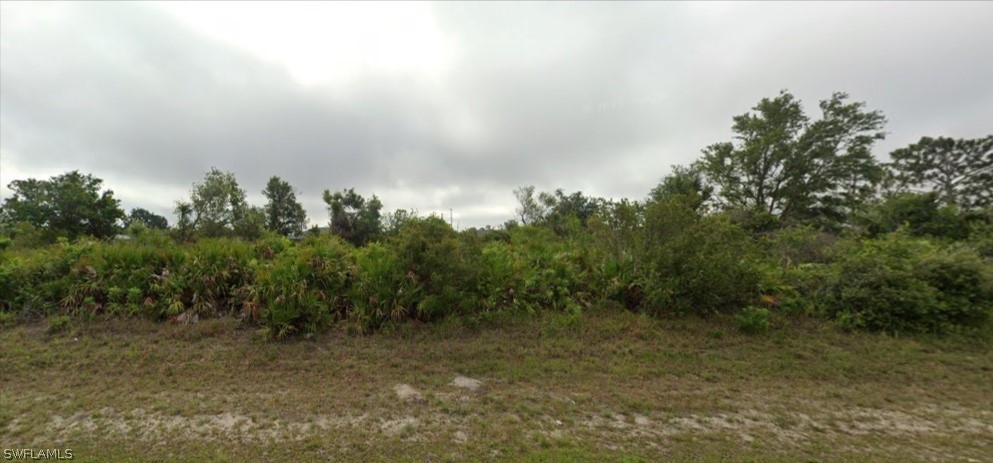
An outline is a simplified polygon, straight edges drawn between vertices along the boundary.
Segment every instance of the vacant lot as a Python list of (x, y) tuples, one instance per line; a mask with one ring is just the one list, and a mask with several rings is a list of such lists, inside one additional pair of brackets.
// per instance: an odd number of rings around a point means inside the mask
[(53, 334), (45, 322), (6, 328), (0, 333), (0, 447), (72, 448), (77, 461), (462, 461), (466, 460), (585, 461), (992, 461), (993, 452), (993, 351), (988, 341), (953, 339), (940, 340), (845, 333), (816, 321), (781, 321), (772, 332), (757, 336), (740, 335), (728, 319), (656, 320), (612, 309), (574, 318), (559, 315), (511, 317), (474, 322), (452, 320), (434, 325), (408, 325), (368, 337), (339, 331), (306, 340), (265, 344), (233, 320), (206, 320), (194, 325), (164, 325), (135, 320), (79, 321)]

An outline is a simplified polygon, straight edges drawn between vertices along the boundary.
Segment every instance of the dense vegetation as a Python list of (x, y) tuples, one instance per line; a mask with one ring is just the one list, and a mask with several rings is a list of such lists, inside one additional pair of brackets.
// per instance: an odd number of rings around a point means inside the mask
[(756, 334), (769, 329), (771, 320), (798, 315), (821, 316), (848, 328), (898, 332), (988, 331), (993, 313), (993, 155), (991, 137), (977, 140), (924, 139), (894, 153), (892, 164), (879, 164), (871, 154), (872, 142), (882, 138), (883, 115), (838, 93), (821, 103), (822, 117), (812, 122), (791, 94), (784, 92), (734, 120), (735, 141), (711, 145), (697, 164), (678, 167), (642, 200), (607, 200), (561, 191), (536, 193), (533, 187), (518, 188), (519, 218), (500, 227), (456, 232), (444, 219), (397, 211), (383, 219), (379, 198), (366, 199), (351, 189), (323, 192), (330, 216), (329, 233), (303, 232), (305, 216), (289, 183), (272, 176), (264, 192), (270, 202), (264, 207), (249, 206), (233, 174), (213, 169), (192, 190), (190, 199), (177, 202), (175, 226), (141, 208), (125, 217), (111, 191), (99, 192), (101, 180), (74, 172), (47, 180), (14, 181), (3, 209), (0, 260), (0, 322), (53, 314), (81, 316), (108, 314), (190, 322), (201, 317), (233, 316), (258, 326), (261, 334), (276, 338), (319, 331), (339, 322), (366, 331), (408, 320), (430, 321), (453, 315), (479, 319), (501, 311), (558, 311), (574, 315), (612, 303), (661, 317), (735, 312), (742, 330)]

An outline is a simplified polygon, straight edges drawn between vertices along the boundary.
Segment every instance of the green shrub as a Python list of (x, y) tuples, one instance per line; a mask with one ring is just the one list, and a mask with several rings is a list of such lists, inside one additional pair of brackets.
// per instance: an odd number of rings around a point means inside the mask
[(47, 322), (47, 326), (46, 333), (51, 334), (59, 333), (69, 329), (71, 325), (71, 321), (70, 317), (63, 315), (55, 316), (49, 318)]
[(914, 193), (902, 193), (888, 196), (868, 209), (868, 211), (856, 217), (854, 222), (864, 227), (871, 238), (893, 232), (902, 227), (906, 227), (908, 233), (914, 236), (925, 236), (958, 240), (965, 239), (969, 234), (969, 223), (956, 207), (943, 205), (937, 193), (918, 194)]
[[(351, 248), (337, 237), (326, 236), (311, 239), (306, 247), (290, 247), (283, 249), (270, 261), (254, 261), (253, 269), (254, 281), (247, 288), (248, 296), (242, 304), (242, 313), (246, 320), (258, 322), (268, 328), (273, 337), (282, 338), (294, 332), (312, 333), (327, 327), (334, 321), (344, 317), (348, 306), (347, 297), (351, 278), (350, 271), (352, 264)], [(273, 250), (268, 244), (265, 249)]]
[(519, 302), (530, 309), (546, 308), (576, 312), (584, 305), (588, 304), (593, 295), (590, 281), (592, 261), (586, 247), (580, 245), (574, 240), (556, 235), (550, 228), (526, 226), (514, 228), (511, 232), (511, 246), (523, 270), (523, 293)]
[(894, 233), (877, 239), (851, 243), (850, 248), (842, 257), (836, 266), (836, 273), (829, 283), (830, 293), (825, 299), (825, 311), (845, 326), (891, 332), (943, 332), (958, 327), (974, 327), (984, 324), (993, 313), (993, 278), (990, 267), (970, 248), (959, 246), (941, 246), (923, 239), (909, 237), (904, 233)]
[(770, 319), (771, 313), (769, 309), (761, 307), (750, 306), (741, 310), (735, 317), (739, 330), (747, 334), (760, 334), (768, 331), (770, 326)]
[(703, 313), (717, 311), (733, 311), (757, 300), (762, 273), (758, 250), (749, 234), (723, 216), (701, 216), (688, 205), (676, 200), (650, 204), (646, 212), (644, 263), (645, 302), (649, 310), (656, 312)]

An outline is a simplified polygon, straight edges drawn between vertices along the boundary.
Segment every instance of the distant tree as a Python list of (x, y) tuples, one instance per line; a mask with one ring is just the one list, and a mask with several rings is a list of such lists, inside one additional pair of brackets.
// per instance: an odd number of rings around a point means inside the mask
[(674, 196), (683, 196), (691, 199), (691, 203), (694, 209), (698, 210), (712, 198), (713, 192), (713, 187), (707, 184), (701, 172), (697, 168), (682, 166), (673, 166), (673, 171), (651, 190), (649, 197), (652, 201), (659, 202)]
[(222, 236), (232, 234), (237, 223), (244, 218), (248, 210), (245, 191), (239, 187), (234, 174), (229, 172), (222, 172), (215, 168), (211, 168), (205, 175), (203, 183), (194, 183), (189, 203), (192, 209), (192, 226), (200, 236), (211, 237)]
[(330, 217), (330, 227), (332, 232), (355, 245), (359, 246), (375, 239), (382, 231), (381, 215), (382, 203), (374, 194), (368, 202), (360, 194), (356, 194), (353, 187), (339, 192), (332, 193), (326, 189), (323, 194), (323, 200), (327, 205)]
[(923, 137), (916, 143), (894, 151), (890, 155), (892, 161), (888, 166), (898, 189), (907, 189), (917, 192), (937, 192), (941, 202), (947, 205), (955, 205), (964, 209), (980, 208), (993, 203), (993, 134), (982, 138), (974, 139), (960, 139)]
[(565, 233), (567, 229), (585, 226), (589, 220), (606, 202), (601, 198), (586, 197), (580, 190), (567, 195), (561, 187), (552, 192), (541, 192), (535, 197), (535, 187), (528, 185), (516, 189), (514, 193), (519, 203), (519, 207), (515, 210), (521, 223), (525, 225), (542, 225), (550, 227), (558, 233)]
[(293, 236), (301, 234), (306, 224), (307, 219), (305, 210), (297, 200), (295, 191), (288, 183), (277, 176), (273, 176), (269, 180), (266, 187), (262, 192), (268, 201), (264, 209), (265, 219), (265, 225), (267, 229), (285, 236)]
[(119, 200), (115, 199), (111, 190), (100, 191), (103, 180), (89, 174), (83, 175), (76, 170), (45, 180), (30, 179), (13, 181), (7, 187), (15, 193), (4, 201), (1, 219), (8, 228), (18, 223), (23, 222), (54, 235), (62, 235), (73, 238), (83, 235), (98, 237), (108, 237), (114, 235), (120, 228), (119, 222), (125, 215), (119, 204)]
[(177, 201), (173, 212), (177, 215), (176, 234), (176, 238), (182, 241), (187, 241), (191, 239), (194, 231), (193, 214), (193, 207), (190, 202), (182, 201)]
[(417, 218), (417, 214), (416, 210), (396, 209), (393, 213), (386, 216), (384, 220), (385, 224), (384, 228), (386, 235), (395, 235), (412, 220)]
[(563, 189), (559, 188), (550, 194), (544, 193), (540, 196), (546, 198), (543, 202), (549, 207), (549, 215), (560, 217), (574, 217), (578, 219), (581, 225), (585, 225), (589, 219), (597, 212), (604, 202), (601, 198), (596, 198), (583, 195), (582, 191), (577, 191), (567, 195), (565, 194)]
[(813, 122), (806, 116), (799, 101), (784, 90), (775, 99), (763, 98), (752, 112), (733, 117), (734, 141), (714, 144), (703, 150), (704, 157), (695, 165), (718, 189), (719, 198), (725, 208), (761, 211), (784, 221), (826, 217), (838, 222), (872, 196), (884, 170), (875, 162), (870, 150), (875, 141), (883, 139), (885, 118), (879, 111), (867, 111), (863, 102), (848, 102), (848, 94), (836, 93), (828, 100), (820, 102), (821, 118)]
[(517, 188), (514, 192), (520, 206), (514, 210), (520, 219), (520, 223), (524, 225), (536, 224), (544, 220), (546, 209), (538, 200), (535, 196), (535, 187), (532, 185), (528, 185)]
[(868, 235), (873, 237), (894, 231), (903, 226), (911, 235), (941, 237), (959, 240), (967, 238), (969, 234), (969, 221), (966, 216), (959, 214), (957, 206), (942, 204), (939, 192), (919, 193), (897, 193), (887, 195), (855, 218), (854, 222), (862, 227)]
[(136, 223), (140, 223), (149, 228), (156, 229), (164, 229), (168, 228), (168, 222), (165, 217), (155, 214), (143, 208), (133, 208), (125, 222), (129, 225)]
[(232, 230), (234, 235), (245, 239), (254, 240), (262, 237), (266, 230), (266, 214), (263, 208), (252, 206), (248, 206), (239, 219), (235, 222)]

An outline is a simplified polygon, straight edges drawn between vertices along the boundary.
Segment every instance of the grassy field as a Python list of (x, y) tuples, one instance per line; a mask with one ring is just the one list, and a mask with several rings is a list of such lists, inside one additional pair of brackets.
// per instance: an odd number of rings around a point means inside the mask
[(884, 461), (993, 461), (993, 348), (987, 340), (906, 338), (844, 332), (818, 321), (781, 321), (770, 333), (751, 337), (737, 332), (730, 318), (659, 320), (606, 308), (574, 319), (564, 315), (514, 316), (477, 322), (455, 319), (432, 325), (410, 324), (367, 337), (342, 330), (309, 339), (265, 344), (233, 320), (206, 320), (194, 325), (156, 324), (139, 320), (77, 321), (55, 333), (46, 322), (3, 328), (0, 334), (0, 447), (72, 448), (77, 461)]

